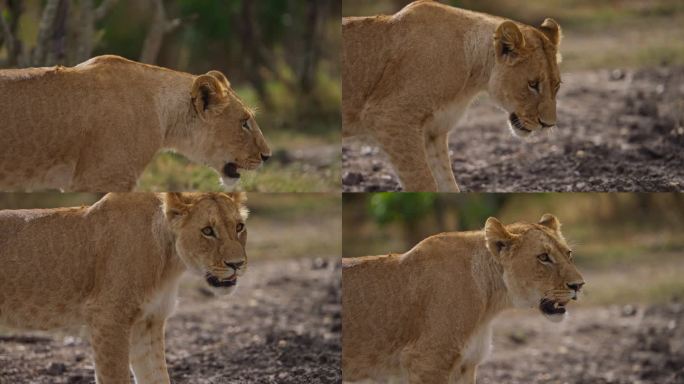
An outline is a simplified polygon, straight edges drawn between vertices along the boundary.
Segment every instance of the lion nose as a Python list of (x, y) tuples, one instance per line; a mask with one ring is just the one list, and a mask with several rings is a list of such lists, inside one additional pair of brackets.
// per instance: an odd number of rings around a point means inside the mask
[(261, 154), (261, 159), (264, 163), (265, 162), (271, 157), (271, 155), (267, 155)]
[(235, 270), (237, 270), (244, 265), (244, 261), (236, 262), (225, 262), (224, 260), (224, 264), (229, 267), (230, 267)]
[(579, 292), (584, 284), (586, 284), (583, 282), (577, 282), (573, 283), (567, 283), (567, 287), (577, 292)]
[(550, 124), (546, 123), (540, 119), (538, 121), (544, 129), (545, 128), (549, 128), (554, 126), (556, 124)]

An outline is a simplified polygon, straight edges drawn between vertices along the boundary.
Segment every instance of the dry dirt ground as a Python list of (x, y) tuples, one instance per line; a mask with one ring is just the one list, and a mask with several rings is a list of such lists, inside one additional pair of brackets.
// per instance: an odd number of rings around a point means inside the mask
[[(558, 96), (558, 127), (525, 140), (516, 139), (508, 131), (506, 115), (485, 98), (476, 101), (450, 136), (450, 152), (456, 180), (463, 191), (482, 192), (583, 191), (684, 191), (684, 67), (660, 67), (634, 70), (602, 70), (563, 74), (563, 84)], [(358, 141), (348, 141), (343, 146), (343, 188), (345, 192), (399, 190), (398, 180), (385, 155), (374, 146)]]
[(539, 314), (530, 312), (505, 312), (496, 319), (493, 347), (493, 352), (487, 362), (480, 367), (477, 384), (524, 384), (534, 383), (557, 384), (684, 384), (684, 303), (674, 302), (667, 305), (649, 306), (596, 307), (571, 310), (570, 317), (560, 324), (551, 323)]
[[(236, 294), (229, 297), (209, 297), (198, 278), (189, 277), (185, 281), (176, 313), (168, 322), (166, 336), (169, 369), (173, 383), (337, 383), (341, 380), (340, 363), (340, 333), (341, 329), (340, 298), (340, 270), (337, 261), (322, 259), (303, 259), (284, 261), (253, 262), (244, 277)], [(0, 334), (0, 383), (93, 383), (93, 366), (89, 346), (85, 338), (79, 336), (30, 333)]]

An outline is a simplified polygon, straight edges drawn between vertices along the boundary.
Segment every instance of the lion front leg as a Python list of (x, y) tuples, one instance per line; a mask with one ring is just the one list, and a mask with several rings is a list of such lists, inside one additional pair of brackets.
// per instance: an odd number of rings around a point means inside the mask
[(437, 343), (433, 340), (421, 340), (415, 345), (409, 348), (403, 352), (400, 358), (402, 369), (406, 372), (409, 384), (447, 384), (452, 376), (452, 372), (454, 367), (454, 361), (460, 360), (460, 355), (453, 346), (442, 343)]
[(96, 377), (96, 383), (101, 384), (117, 383), (115, 384), (130, 383), (129, 356), (129, 343), (130, 327), (124, 324), (115, 322), (108, 319), (94, 319), (89, 322), (90, 338), (94, 354)]
[(131, 334), (130, 357), (131, 367), (137, 384), (166, 384), (170, 383), (165, 357), (164, 335), (165, 319), (148, 318), (135, 323)]
[(476, 380), (477, 366), (476, 364), (463, 364), (458, 371), (453, 374), (451, 383), (456, 384), (476, 384)]

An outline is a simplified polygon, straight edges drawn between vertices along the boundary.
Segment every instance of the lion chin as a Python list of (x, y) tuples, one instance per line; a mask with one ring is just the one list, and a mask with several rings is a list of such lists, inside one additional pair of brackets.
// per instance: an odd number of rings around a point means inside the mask
[(211, 274), (207, 274), (205, 279), (210, 289), (215, 295), (220, 296), (227, 296), (235, 293), (237, 289), (238, 282), (236, 277), (229, 279), (221, 279)]
[(221, 183), (225, 188), (229, 190), (233, 190), (238, 182), (240, 178), (228, 178), (230, 177), (221, 176)]
[(539, 305), (539, 309), (544, 316), (549, 320), (554, 323), (558, 323), (564, 320), (567, 316), (567, 311), (565, 305), (568, 303), (559, 301), (544, 298), (546, 299), (541, 300)]

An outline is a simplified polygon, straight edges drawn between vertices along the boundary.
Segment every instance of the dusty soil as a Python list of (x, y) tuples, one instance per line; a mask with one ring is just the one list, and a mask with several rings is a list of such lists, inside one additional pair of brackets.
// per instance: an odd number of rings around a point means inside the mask
[[(508, 131), (505, 114), (484, 98), (475, 102), (449, 139), (453, 171), (462, 191), (480, 192), (585, 191), (684, 191), (684, 67), (634, 70), (606, 70), (563, 74), (563, 84), (558, 96), (558, 127), (525, 140), (516, 139)], [(343, 144), (343, 190), (347, 192), (390, 190), (400, 190), (398, 180), (385, 155), (375, 147), (356, 140)]]
[(667, 305), (644, 307), (640, 306), (602, 307), (571, 310), (570, 317), (560, 324), (551, 323), (539, 314), (528, 311), (503, 313), (495, 322), (493, 351), (488, 361), (479, 368), (478, 384), (527, 384), (531, 383), (598, 384), (679, 384), (684, 383), (684, 303), (674, 302)]
[[(307, 260), (252, 263), (235, 295), (225, 298), (209, 296), (197, 278), (190, 277), (185, 281), (176, 315), (169, 320), (166, 335), (169, 370), (174, 383), (337, 383), (341, 380), (340, 361), (340, 271), (337, 261), (323, 259)], [(89, 346), (85, 338), (76, 336), (30, 333), (0, 335), (0, 383), (93, 383), (93, 366)]]

